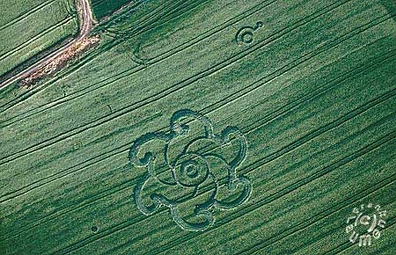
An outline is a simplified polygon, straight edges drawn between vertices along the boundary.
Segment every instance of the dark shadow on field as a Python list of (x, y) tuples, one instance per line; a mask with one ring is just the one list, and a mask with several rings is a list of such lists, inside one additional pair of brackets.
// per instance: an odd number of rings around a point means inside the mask
[(396, 1), (394, 0), (380, 0), (380, 3), (386, 8), (387, 12), (391, 15), (393, 20), (396, 22), (396, 18), (395, 14), (396, 10)]
[(4, 238), (5, 238), (5, 229), (4, 231), (2, 224), (1, 226), (1, 221), (0, 223), (0, 254), (7, 254), (6, 251), (6, 246)]

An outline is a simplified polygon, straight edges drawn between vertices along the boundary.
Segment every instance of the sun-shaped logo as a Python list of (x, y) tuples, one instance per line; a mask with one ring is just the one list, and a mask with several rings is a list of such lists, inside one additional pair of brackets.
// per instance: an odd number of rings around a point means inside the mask
[(381, 209), (381, 205), (373, 205), (373, 203), (368, 203), (367, 205), (363, 204), (359, 207), (355, 207), (352, 211), (352, 216), (348, 217), (347, 221), (346, 232), (348, 234), (350, 234), (349, 239), (350, 243), (356, 243), (358, 239), (359, 246), (370, 246), (372, 243), (372, 239), (379, 239), (381, 234), (380, 230), (384, 228), (386, 223), (385, 219), (386, 215), (386, 211)]

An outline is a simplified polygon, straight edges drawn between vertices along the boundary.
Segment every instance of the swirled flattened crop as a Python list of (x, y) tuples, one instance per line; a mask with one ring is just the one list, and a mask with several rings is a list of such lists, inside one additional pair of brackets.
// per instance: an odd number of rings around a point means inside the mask
[[(129, 152), (129, 158), (133, 167), (145, 168), (146, 172), (134, 190), (134, 198), (138, 208), (144, 215), (152, 215), (162, 206), (169, 208), (171, 216), (175, 223), (185, 230), (192, 231), (202, 231), (211, 226), (215, 220), (213, 213), (216, 208), (224, 210), (235, 208), (245, 202), (249, 197), (252, 189), (250, 181), (245, 176), (238, 176), (237, 169), (246, 157), (247, 147), (247, 142), (245, 137), (237, 127), (227, 127), (219, 134), (214, 133), (212, 123), (210, 119), (191, 110), (181, 110), (174, 113), (170, 122), (170, 132), (149, 133), (142, 136), (135, 141)], [(197, 126), (200, 133), (192, 132), (192, 125)]]

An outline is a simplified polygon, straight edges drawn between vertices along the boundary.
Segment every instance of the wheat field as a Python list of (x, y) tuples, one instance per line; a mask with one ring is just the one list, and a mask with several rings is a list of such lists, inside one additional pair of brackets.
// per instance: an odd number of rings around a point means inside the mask
[[(100, 44), (63, 70), (30, 89), (15, 86), (0, 93), (0, 254), (316, 254), (395, 254), (396, 132), (396, 36), (395, 5), (393, 1), (330, 0), (206, 0), (160, 0), (134, 3), (98, 25), (93, 32), (101, 37)], [(349, 241), (348, 220), (355, 210), (376, 213), (387, 222), (375, 228), (370, 246)], [(110, 10), (96, 10), (98, 17)]]

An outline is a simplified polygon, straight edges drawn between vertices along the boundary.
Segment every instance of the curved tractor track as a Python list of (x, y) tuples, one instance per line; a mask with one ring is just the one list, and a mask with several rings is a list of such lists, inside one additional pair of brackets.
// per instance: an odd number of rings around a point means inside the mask
[(9, 78), (0, 84), (0, 90), (36, 72), (41, 69), (49, 63), (68, 51), (85, 38), (89, 34), (92, 29), (95, 22), (89, 0), (77, 0), (77, 8), (80, 18), (81, 23), (79, 35), (73, 40), (49, 55), (17, 74)]

